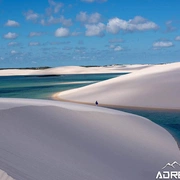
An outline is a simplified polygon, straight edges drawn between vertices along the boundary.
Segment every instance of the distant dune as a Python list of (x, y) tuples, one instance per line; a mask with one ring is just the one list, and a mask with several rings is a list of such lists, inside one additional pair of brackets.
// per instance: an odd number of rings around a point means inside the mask
[[(158, 171), (166, 164), (175, 160), (180, 163), (180, 153), (177, 145), (172, 136), (164, 129), (144, 118), (130, 114), (122, 112), (94, 106), (79, 105), (77, 104), (53, 101), (12, 99), (0, 99), (0, 168), (17, 180), (111, 180), (151, 180), (155, 178)], [(5, 179), (0, 178), (0, 180), (12, 180), (11, 178)]]
[(0, 70), (0, 76), (4, 76), (19, 75), (51, 75), (70, 74), (83, 74), (102, 73), (116, 73), (127, 72), (131, 72), (151, 66), (149, 65), (114, 65), (115, 66), (97, 67), (90, 67), (72, 66), (68, 66), (52, 68), (36, 70), (32, 69), (10, 69)]
[(81, 88), (76, 89), (63, 92), (61, 92), (55, 96), (57, 98), (74, 101), (81, 102), (89, 103), (93, 103), (97, 100), (100, 104), (104, 104), (120, 106), (147, 107), (145, 108), (159, 108), (176, 109), (180, 109), (180, 98), (179, 94), (180, 90), (180, 63), (171, 63), (173, 64), (156, 65), (139, 70), (123, 76), (118, 77)]

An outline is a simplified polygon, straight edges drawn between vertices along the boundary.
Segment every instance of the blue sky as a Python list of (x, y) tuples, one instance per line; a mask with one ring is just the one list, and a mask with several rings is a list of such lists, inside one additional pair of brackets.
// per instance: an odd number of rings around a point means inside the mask
[(0, 45), (0, 67), (26, 67), (49, 66), (80, 65), (98, 65), (115, 64), (160, 63), (175, 62), (180, 60), (180, 18), (179, 13), (180, 1), (178, 0), (95, 0), (33, 0), (29, 1), (15, 0), (0, 0), (0, 34), (1, 38)]

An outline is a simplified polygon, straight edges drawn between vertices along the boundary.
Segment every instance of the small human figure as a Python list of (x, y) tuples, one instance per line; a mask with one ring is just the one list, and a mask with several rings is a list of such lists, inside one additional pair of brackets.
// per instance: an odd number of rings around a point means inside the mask
[(96, 106), (98, 106), (98, 101), (95, 102)]

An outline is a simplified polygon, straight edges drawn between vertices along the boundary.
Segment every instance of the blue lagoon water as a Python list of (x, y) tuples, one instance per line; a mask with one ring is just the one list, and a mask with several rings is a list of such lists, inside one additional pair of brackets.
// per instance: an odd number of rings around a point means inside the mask
[(118, 110), (119, 110), (130, 113), (134, 114), (147, 118), (153, 122), (159, 125), (164, 128), (169, 132), (171, 133), (171, 134), (175, 139), (176, 140), (179, 147), (180, 149), (180, 111), (176, 110), (156, 110), (140, 109), (122, 108), (112, 108)]
[[(12, 76), (0, 77), (0, 97), (15, 98), (24, 98), (47, 99), (51, 99), (52, 94), (70, 89), (81, 87), (87, 85), (105, 80), (116, 77), (121, 75), (128, 74), (126, 73), (121, 74), (117, 73), (112, 74), (106, 74), (72, 75), (49, 76)], [(180, 112), (172, 111), (149, 110), (129, 109), (120, 108), (120, 110), (139, 115), (147, 118), (154, 122), (163, 127), (171, 133), (178, 143), (180, 148)]]
[(52, 95), (54, 93), (67, 90), (80, 87), (94, 83), (112, 78), (122, 75), (126, 74), (128, 73), (114, 73), (112, 74), (89, 74), (73, 75), (69, 75), (47, 76), (1, 76), (0, 79), (0, 97), (15, 98), (26, 98), (45, 99), (50, 99)]

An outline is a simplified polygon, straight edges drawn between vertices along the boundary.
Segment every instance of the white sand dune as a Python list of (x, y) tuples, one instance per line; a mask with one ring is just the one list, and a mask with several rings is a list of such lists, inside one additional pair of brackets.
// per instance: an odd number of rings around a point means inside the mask
[(41, 70), (35, 70), (25, 69), (27, 70), (19, 69), (10, 69), (0, 70), (0, 76), (4, 76), (21, 75), (52, 75), (71, 74), (85, 74), (104, 73), (114, 73), (133, 72), (138, 70), (141, 69), (148, 67), (152, 65), (114, 65), (115, 66), (99, 67), (88, 67), (72, 66), (68, 66), (52, 68)]
[(180, 162), (180, 153), (177, 144), (170, 134), (164, 129), (144, 118), (126, 113), (98, 107), (94, 106), (80, 105), (70, 103), (40, 100), (6, 99), (0, 99), (0, 168), (17, 180), (111, 180), (150, 180), (155, 179), (157, 173), (164, 165), (175, 161)]
[(0, 169), (0, 180), (15, 180), (11, 177), (5, 172)]
[(159, 65), (155, 65), (129, 74), (101, 82), (95, 84), (80, 88), (59, 93), (54, 97), (58, 98), (75, 101), (93, 103), (98, 100), (100, 104), (105, 104), (121, 106), (131, 106), (138, 107), (157, 108), (180, 109), (180, 98), (179, 94), (180, 90), (180, 63), (171, 63), (173, 64)]

